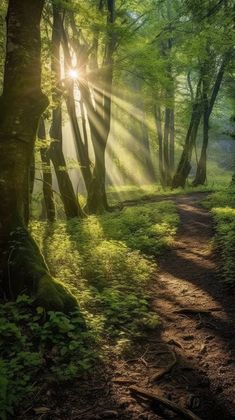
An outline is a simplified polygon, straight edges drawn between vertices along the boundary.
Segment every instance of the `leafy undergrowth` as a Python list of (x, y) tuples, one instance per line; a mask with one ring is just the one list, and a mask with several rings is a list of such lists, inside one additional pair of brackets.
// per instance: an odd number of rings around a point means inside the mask
[(95, 342), (91, 332), (85, 325), (84, 321), (79, 311), (73, 313), (70, 317), (58, 312), (50, 312), (46, 313), (42, 307), (35, 307), (32, 299), (25, 295), (20, 295), (16, 301), (0, 305), (0, 351), (1, 355), (0, 366), (0, 419), (8, 419), (8, 415), (14, 415), (14, 410), (21, 400), (32, 395), (37, 390), (37, 386), (44, 381), (51, 382), (65, 381), (90, 369), (96, 357), (95, 348)]
[(229, 286), (235, 287), (235, 192), (234, 188), (229, 187), (223, 191), (220, 191), (211, 195), (208, 199), (204, 201), (204, 205), (211, 210), (215, 221), (216, 230), (215, 243), (221, 257), (221, 272), (220, 272), (223, 282)]
[(40, 307), (35, 308), (32, 301), (23, 295), (16, 302), (0, 305), (0, 349), (2, 356), (0, 364), (0, 418), (5, 419), (26, 396), (28, 398), (43, 381), (64, 381), (73, 379), (89, 370), (98, 357), (103, 357), (111, 352), (120, 353), (128, 348), (133, 340), (144, 335), (146, 331), (157, 327), (160, 321), (156, 313), (151, 311), (148, 284), (156, 268), (156, 263), (153, 257), (159, 255), (171, 242), (177, 229), (178, 217), (174, 204), (169, 201), (125, 209), (121, 212), (96, 216), (91, 216), (84, 220), (58, 221), (53, 224), (35, 221), (31, 225), (32, 234), (37, 240), (48, 262), (52, 274), (69, 287), (79, 301), (80, 309), (69, 317), (57, 312), (46, 312)]

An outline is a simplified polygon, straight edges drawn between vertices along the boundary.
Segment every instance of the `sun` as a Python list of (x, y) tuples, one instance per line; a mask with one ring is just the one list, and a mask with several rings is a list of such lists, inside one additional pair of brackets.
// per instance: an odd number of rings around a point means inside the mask
[(74, 80), (77, 80), (79, 77), (79, 73), (76, 69), (70, 68), (72, 69), (69, 69), (68, 73), (68, 77)]

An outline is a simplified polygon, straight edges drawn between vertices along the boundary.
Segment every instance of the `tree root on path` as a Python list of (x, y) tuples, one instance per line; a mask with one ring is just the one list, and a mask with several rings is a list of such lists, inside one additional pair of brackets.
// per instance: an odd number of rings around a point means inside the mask
[(177, 362), (177, 359), (175, 353), (172, 351), (168, 351), (166, 352), (172, 355), (172, 360), (170, 364), (166, 367), (160, 369), (157, 373), (152, 376), (151, 380), (154, 381), (160, 380), (164, 375), (170, 372), (173, 367), (174, 367)]
[(202, 308), (196, 308), (188, 307), (186, 308), (182, 308), (174, 310), (174, 313), (182, 314), (186, 315), (199, 314), (210, 314), (212, 312), (220, 311), (220, 308), (211, 308), (207, 310)]
[(158, 395), (154, 392), (147, 389), (141, 388), (138, 387), (133, 385), (133, 386), (128, 387), (131, 393), (134, 397), (138, 397), (139, 396), (149, 399), (154, 402), (168, 409), (169, 409), (175, 413), (180, 415), (183, 419), (192, 420), (202, 420), (192, 412), (189, 410), (185, 409), (181, 407), (175, 403), (165, 398)]

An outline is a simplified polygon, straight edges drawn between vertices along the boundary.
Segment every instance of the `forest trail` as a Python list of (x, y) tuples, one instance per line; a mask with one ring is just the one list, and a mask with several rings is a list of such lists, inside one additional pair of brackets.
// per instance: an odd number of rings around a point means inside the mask
[(230, 296), (218, 282), (217, 267), (217, 261), (220, 257), (212, 254), (211, 241), (213, 237), (213, 221), (210, 213), (201, 206), (200, 202), (206, 195), (202, 193), (194, 193), (196, 194), (173, 198), (177, 205), (180, 217), (180, 227), (172, 249), (161, 259), (159, 276), (154, 287), (154, 292), (156, 296), (154, 303), (156, 310), (160, 315), (163, 323), (161, 336), (162, 342), (170, 344), (176, 355), (177, 362), (171, 373), (162, 380), (160, 388), (171, 391), (174, 398), (191, 409), (204, 419), (230, 419), (235, 418), (235, 318), (235, 307), (234, 296)]
[(182, 407), (189, 409), (201, 419), (210, 420), (228, 420), (235, 419), (235, 336), (234, 332), (235, 318), (235, 300), (218, 282), (216, 257), (212, 252), (211, 241), (214, 235), (212, 218), (209, 212), (202, 207), (200, 203), (206, 193), (196, 193), (185, 196), (170, 197), (177, 205), (180, 217), (180, 227), (173, 246), (160, 260), (159, 269), (152, 284), (153, 307), (160, 316), (162, 323), (160, 328), (151, 332), (140, 342), (134, 345), (131, 357), (121, 359), (114, 356), (109, 366), (98, 367), (92, 377), (74, 384), (72, 389), (58, 388), (47, 403), (54, 406), (53, 415), (42, 419), (98, 420), (109, 419), (157, 420), (164, 419), (183, 419), (183, 416), (174, 414), (170, 411), (150, 404), (149, 400), (138, 399), (130, 390), (130, 386), (137, 386), (169, 399)]
[(211, 243), (214, 235), (213, 228), (213, 222), (211, 214), (201, 206), (201, 201), (206, 197), (205, 193), (195, 193), (183, 196), (167, 197), (176, 202), (180, 218), (180, 225), (178, 233), (172, 248), (160, 259), (159, 270), (152, 286), (153, 304), (154, 308), (161, 318), (162, 322), (161, 330), (157, 336), (153, 332), (137, 350), (138, 356), (133, 356), (133, 361), (116, 361), (116, 371), (113, 376), (113, 391), (118, 404), (127, 408), (117, 418), (130, 419), (180, 419), (184, 417), (174, 415), (169, 411), (157, 411), (157, 407), (149, 409), (149, 404), (138, 404), (135, 398), (130, 398), (128, 388), (131, 383), (138, 386), (155, 392), (174, 401), (181, 406), (189, 409), (203, 419), (208, 420), (235, 420), (235, 299), (226, 292), (218, 281), (217, 268), (217, 256), (213, 255)]

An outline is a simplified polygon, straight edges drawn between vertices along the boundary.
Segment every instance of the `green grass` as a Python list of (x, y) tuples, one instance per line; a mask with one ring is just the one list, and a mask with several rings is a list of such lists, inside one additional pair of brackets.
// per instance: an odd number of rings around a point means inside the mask
[(232, 173), (231, 171), (226, 171), (220, 168), (215, 164), (209, 163), (208, 166), (208, 181), (205, 185), (196, 187), (196, 188), (190, 185), (193, 180), (193, 177), (189, 178), (188, 182), (185, 188), (180, 188), (172, 190), (168, 188), (163, 189), (159, 183), (139, 186), (133, 185), (129, 185), (114, 187), (109, 187), (107, 190), (107, 194), (110, 205), (116, 205), (121, 202), (128, 200), (135, 201), (139, 201), (150, 198), (165, 196), (171, 196), (185, 194), (189, 194), (195, 192), (219, 191), (225, 189), (231, 179)]
[(136, 338), (144, 336), (149, 329), (158, 328), (160, 321), (158, 315), (151, 311), (151, 296), (149, 292), (149, 285), (156, 268), (156, 257), (171, 244), (178, 225), (178, 217), (174, 204), (169, 201), (156, 203), (123, 209), (123, 211), (99, 216), (91, 216), (84, 220), (58, 221), (54, 224), (44, 222), (32, 221), (31, 230), (46, 258), (52, 274), (70, 288), (79, 301), (80, 309), (69, 317), (57, 312), (46, 313), (41, 307), (35, 308), (32, 301), (22, 295), (17, 302), (0, 305), (0, 349), (2, 357), (0, 364), (0, 418), (6, 419), (10, 415), (14, 415), (14, 410), (22, 400), (27, 407), (26, 397), (31, 398), (32, 393), (46, 381), (61, 381), (75, 378), (90, 369), (97, 357), (105, 357), (111, 353), (119, 354), (127, 349)]
[(220, 276), (223, 282), (229, 286), (235, 287), (235, 190), (228, 186), (226, 189), (219, 191), (213, 194), (204, 201), (204, 206), (211, 210), (215, 221), (216, 232), (215, 241), (215, 245), (220, 256)]

